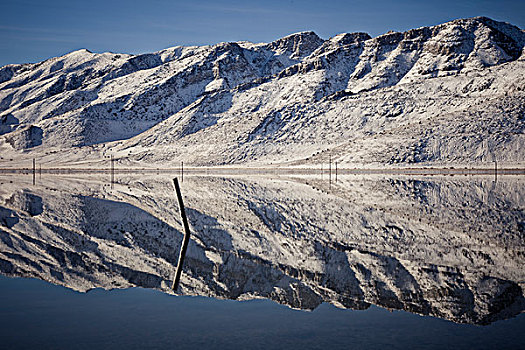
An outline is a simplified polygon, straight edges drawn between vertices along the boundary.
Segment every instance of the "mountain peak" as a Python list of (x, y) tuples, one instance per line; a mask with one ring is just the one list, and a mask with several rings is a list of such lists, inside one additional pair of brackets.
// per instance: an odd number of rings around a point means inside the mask
[(82, 49), (75, 50), (68, 53), (62, 56), (74, 56), (81, 55), (92, 54), (94, 53), (85, 48), (80, 48)]
[(371, 37), (368, 33), (362, 32), (354, 32), (352, 33), (342, 33), (335, 36), (330, 39), (331, 41), (339, 43), (342, 45), (346, 45), (355, 43), (371, 39)]
[(319, 38), (319, 36), (313, 31), (299, 31), (301, 32), (296, 32), (285, 36), (282, 38), (280, 39), (284, 39), (294, 37), (314, 37)]
[(366, 33), (362, 32), (356, 32), (354, 33), (344, 33), (338, 34), (331, 38), (325, 41), (319, 48), (314, 51), (313, 55), (319, 55), (332, 50), (350, 45), (355, 45), (365, 41), (371, 39), (370, 35)]
[(324, 40), (319, 37), (315, 32), (311, 31), (305, 31), (301, 32), (295, 33), (286, 36), (275, 41), (267, 45), (269, 49), (277, 51), (287, 51), (292, 53), (291, 58), (300, 58), (305, 57), (309, 55), (316, 49), (324, 43)]

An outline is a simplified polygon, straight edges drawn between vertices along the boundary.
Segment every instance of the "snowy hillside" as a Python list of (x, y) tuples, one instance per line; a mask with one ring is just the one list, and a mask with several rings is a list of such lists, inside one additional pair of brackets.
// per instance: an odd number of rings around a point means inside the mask
[(403, 33), (390, 32), (373, 39), (365, 33), (345, 33), (324, 41), (312, 32), (297, 33), (267, 44), (243, 42), (197, 47), (174, 47), (154, 53), (134, 56), (110, 53), (96, 54), (82, 50), (35, 64), (11, 65), (0, 68), (0, 161), (38, 158), (49, 163), (101, 162), (109, 154), (114, 154), (121, 165), (170, 166), (182, 160), (194, 165), (254, 164), (308, 165), (326, 161), (329, 156), (345, 166), (351, 166), (418, 163), (422, 164), (491, 162), (495, 160), (516, 164), (524, 161), (525, 79), (524, 31), (514, 26), (482, 17), (451, 21), (437, 26), (414, 29)]
[[(352, 176), (332, 183), (313, 178), (253, 178), (189, 177), (181, 184), (192, 234), (181, 282), (181, 291), (185, 294), (240, 300), (265, 298), (299, 309), (314, 309), (323, 301), (341, 308), (366, 309), (371, 304), (433, 316), (464, 323), (485, 324), (514, 316), (524, 310), (524, 186), (521, 178), (508, 178), (495, 182), (490, 178), (456, 178), (418, 179)], [(97, 288), (124, 288), (137, 286), (169, 292), (182, 236), (179, 215), (171, 181), (161, 177), (125, 177), (112, 187), (102, 179), (82, 179), (49, 176), (39, 179), (37, 186), (31, 186), (30, 177), (20, 176), (13, 183), (13, 177), (0, 177), (0, 273), (10, 276), (34, 277), (81, 291)]]

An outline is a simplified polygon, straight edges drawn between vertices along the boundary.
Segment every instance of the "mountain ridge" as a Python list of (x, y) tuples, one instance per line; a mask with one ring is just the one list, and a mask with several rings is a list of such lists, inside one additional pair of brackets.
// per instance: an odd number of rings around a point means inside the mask
[[(68, 154), (68, 162), (83, 160), (100, 161), (103, 154), (114, 153), (122, 164), (139, 163), (157, 165), (187, 160), (199, 165), (282, 163), (306, 164), (317, 153), (336, 148), (357, 137), (364, 138), (362, 142), (374, 145), (373, 137), (387, 127), (394, 131), (409, 121), (407, 102), (402, 97), (403, 89), (424, 90), (435, 79), (441, 79), (443, 87), (452, 91), (470, 74), (474, 91), (465, 88), (465, 94), (477, 98), (479, 92), (487, 92), (479, 101), (501, 94), (510, 94), (510, 105), (489, 104), (465, 113), (465, 122), (488, 109), (503, 109), (495, 116), (503, 121), (510, 117), (512, 126), (502, 132), (508, 141), (504, 149), (519, 149), (522, 142), (523, 119), (513, 116), (522, 113), (523, 86), (518, 78), (523, 71), (525, 37), (524, 30), (482, 16), (401, 32), (389, 32), (374, 38), (365, 33), (342, 33), (324, 41), (313, 32), (295, 33), (269, 43), (222, 43), (207, 46), (173, 47), (149, 54), (131, 55), (108, 53), (94, 54), (84, 49), (34, 64), (5, 66), (0, 69), (0, 150), (11, 158), (24, 158), (26, 153), (56, 161), (54, 157), (48, 157), (50, 148)], [(444, 149), (426, 150), (429, 156), (417, 158), (414, 153), (405, 157), (402, 150), (391, 156), (375, 156), (369, 151), (362, 157), (346, 147), (338, 160), (349, 165), (487, 161), (495, 146), (476, 146), (467, 153), (480, 155), (458, 157), (445, 150), (453, 148), (439, 134), (429, 141), (421, 129), (416, 135), (421, 143), (444, 144)], [(337, 110), (347, 111), (347, 101), (362, 97), (358, 107), (364, 111), (351, 123), (343, 116), (331, 119), (332, 127), (317, 123), (317, 119), (306, 111), (325, 117)], [(281, 133), (293, 125), (293, 129), (310, 129), (312, 145), (300, 150), (307, 138), (288, 135), (284, 146), (276, 145), (268, 128)], [(392, 100), (392, 107), (376, 112), (365, 98), (371, 93), (384, 96), (379, 100)], [(346, 131), (364, 126), (371, 129), (370, 119), (384, 119), (370, 138)], [(171, 148), (184, 147), (208, 160), (199, 163), (195, 158), (163, 151), (170, 144)], [(446, 107), (421, 106), (420, 115), (430, 117)], [(504, 157), (500, 161), (518, 162), (524, 159), (520, 150)], [(298, 154), (279, 159), (278, 153), (288, 148), (299, 150)], [(505, 78), (484, 79), (492, 70), (495, 66)], [(491, 134), (481, 126), (476, 132), (492, 143)], [(323, 135), (329, 132), (344, 135), (327, 143)], [(444, 97), (459, 105), (461, 97), (454, 92)], [(515, 89), (504, 90), (492, 82), (510, 85)], [(213, 155), (205, 149), (218, 149), (223, 156)], [(400, 89), (393, 96), (389, 89)], [(201, 145), (187, 148), (188, 143)], [(420, 98), (432, 98), (423, 94)]]

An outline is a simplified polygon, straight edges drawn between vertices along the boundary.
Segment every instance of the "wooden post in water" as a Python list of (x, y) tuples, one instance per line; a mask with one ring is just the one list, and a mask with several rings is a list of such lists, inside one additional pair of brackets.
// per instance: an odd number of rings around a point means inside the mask
[(183, 165), (183, 161), (181, 161), (181, 182), (183, 182), (184, 170)]
[(498, 172), (497, 166), (497, 162), (495, 159), (494, 164), (495, 169), (494, 167), (495, 177), (495, 181), (497, 181), (497, 170)]
[(173, 181), (178, 200), (181, 217), (183, 223), (184, 229), (184, 235), (183, 240), (179, 254), (176, 272), (173, 282), (172, 286), (172, 290), (176, 292), (178, 287), (182, 270), (183, 264), (184, 259), (189, 241), (190, 233), (189, 227), (185, 211), (182, 197), (177, 177)]
[(337, 183), (338, 169), (337, 164), (338, 166), (337, 160), (335, 163), (335, 180)]

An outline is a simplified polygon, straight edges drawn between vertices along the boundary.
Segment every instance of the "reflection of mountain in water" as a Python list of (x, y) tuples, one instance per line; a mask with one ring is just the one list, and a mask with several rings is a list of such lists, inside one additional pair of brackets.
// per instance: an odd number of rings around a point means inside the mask
[[(444, 318), (457, 322), (484, 324), (514, 316), (525, 309), (523, 291), (525, 276), (525, 224), (523, 179), (508, 179), (495, 183), (486, 179), (429, 179), (348, 178), (333, 184), (312, 179), (247, 179), (209, 177), (184, 179), (183, 190), (193, 233), (181, 281), (182, 293), (240, 300), (256, 298), (268, 298), (295, 308), (312, 309), (325, 301), (344, 308), (365, 309), (371, 304)], [(127, 179), (113, 188), (98, 182), (55, 178), (36, 187), (8, 183), (4, 177), (0, 192), (0, 269), (4, 275), (35, 277), (82, 291), (98, 287), (110, 289), (138, 286), (168, 291), (182, 237), (176, 202), (169, 179)]]

